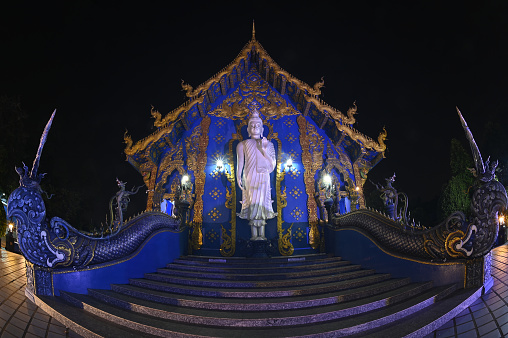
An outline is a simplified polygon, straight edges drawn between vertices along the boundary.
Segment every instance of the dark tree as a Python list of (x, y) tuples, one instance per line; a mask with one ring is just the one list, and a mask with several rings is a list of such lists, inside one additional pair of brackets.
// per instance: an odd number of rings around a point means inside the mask
[(20, 166), (22, 161), (26, 152), (26, 146), (29, 134), (25, 127), (27, 120), (27, 114), (22, 110), (19, 99), (6, 96), (0, 96), (0, 133), (2, 140), (0, 144), (0, 194), (4, 193), (8, 196), (18, 185), (19, 178), (14, 169), (15, 166)]
[(470, 211), (470, 206), (471, 200), (470, 195), (470, 191), (474, 183), (474, 177), (469, 169), (474, 167), (471, 156), (457, 139), (451, 139), (450, 158), (450, 163), (451, 177), (444, 187), (440, 200), (440, 210), (441, 218), (443, 219), (456, 211), (461, 211), (468, 215)]
[(6, 233), (7, 227), (7, 222), (5, 213), (4, 209), (2, 205), (0, 205), (0, 237), (4, 237)]

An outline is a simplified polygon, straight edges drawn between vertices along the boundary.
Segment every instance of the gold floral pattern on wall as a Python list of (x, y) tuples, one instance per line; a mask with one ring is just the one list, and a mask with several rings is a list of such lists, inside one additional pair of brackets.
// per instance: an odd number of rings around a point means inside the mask
[(207, 239), (210, 243), (214, 243), (219, 237), (218, 233), (213, 228), (205, 234)]
[(295, 207), (295, 210), (294, 208), (292, 212), (291, 210), (291, 215), (296, 221), (301, 220), (299, 219), (303, 217), (303, 211), (297, 207)]
[(289, 174), (292, 179), (296, 179), (301, 173), (301, 172), (295, 169), (290, 169), (292, 170), (289, 170), (287, 174)]
[(296, 186), (288, 193), (296, 199), (301, 196), (303, 192), (297, 187)]
[(287, 133), (286, 140), (291, 143), (292, 143), (298, 139), (291, 133), (289, 133), (288, 135)]
[(300, 242), (304, 240), (306, 240), (306, 235), (305, 231), (301, 228), (297, 228), (294, 233), (293, 236), (293, 238)]
[(222, 191), (221, 191), (216, 187), (214, 187), (209, 193), (210, 197), (214, 199), (215, 200), (216, 200), (221, 197), (222, 193)]
[(208, 215), (212, 221), (217, 221), (222, 215), (218, 209), (214, 207), (208, 214)]
[(217, 134), (213, 139), (216, 143), (222, 143), (225, 139), (221, 134)]

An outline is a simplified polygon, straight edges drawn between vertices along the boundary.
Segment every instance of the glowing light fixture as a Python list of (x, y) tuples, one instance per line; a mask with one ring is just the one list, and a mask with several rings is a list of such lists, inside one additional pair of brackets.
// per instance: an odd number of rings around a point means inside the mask
[(181, 184), (184, 185), (189, 181), (189, 176), (187, 175), (183, 175), (182, 179), (181, 180)]
[(330, 175), (329, 174), (325, 174), (327, 175), (324, 175), (323, 180), (324, 184), (327, 184), (325, 185), (330, 186), (332, 183), (332, 179)]
[(219, 171), (221, 171), (221, 170), (224, 165), (223, 161), (222, 159), (218, 159), (216, 163), (216, 166)]
[(498, 219), (500, 224), (503, 225), (505, 224), (505, 217), (502, 213), (501, 215), (499, 215)]
[(14, 227), (14, 226), (15, 225), (11, 222), (8, 223), (9, 231), (12, 232)]
[(285, 166), (288, 168), (291, 168), (293, 164), (291, 156), (286, 162)]

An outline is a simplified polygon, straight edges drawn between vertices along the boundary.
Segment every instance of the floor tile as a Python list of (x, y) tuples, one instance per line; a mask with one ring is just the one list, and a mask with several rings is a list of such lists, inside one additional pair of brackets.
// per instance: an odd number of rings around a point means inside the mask
[(481, 337), (484, 338), (501, 338), (502, 336), (499, 331), (500, 330), (496, 329), (490, 332), (485, 334), (481, 334)]
[(6, 331), (4, 331), (1, 336), (1, 338), (18, 338), (21, 336), (17, 336), (10, 333)]
[(474, 329), (475, 327), (474, 323), (471, 321), (465, 323), (461, 325), (458, 325), (457, 328), (457, 333), (463, 333)]
[(471, 322), (472, 321), (472, 317), (471, 314), (468, 313), (467, 315), (458, 317), (455, 318), (456, 325), (460, 325), (467, 322)]
[(16, 336), (21, 337), (23, 336), (24, 330), (10, 323), (8, 323), (5, 328), (5, 332), (6, 331)]
[(499, 333), (499, 331), (495, 322), (493, 321), (492, 321), (478, 327), (478, 331), (481, 337), (482, 336), (483, 336), (490, 332), (494, 330)]

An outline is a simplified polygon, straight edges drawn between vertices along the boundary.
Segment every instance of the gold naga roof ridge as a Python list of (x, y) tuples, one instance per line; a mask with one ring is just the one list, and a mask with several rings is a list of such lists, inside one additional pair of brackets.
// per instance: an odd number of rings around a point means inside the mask
[[(150, 142), (157, 140), (166, 132), (168, 127), (174, 127), (170, 123), (178, 120), (180, 115), (185, 109), (202, 102), (204, 98), (203, 94), (209, 89), (212, 84), (220, 81), (224, 74), (231, 73), (233, 69), (239, 65), (242, 59), (246, 58), (250, 51), (255, 48), (274, 70), (278, 74), (283, 76), (288, 80), (294, 83), (302, 90), (306, 90), (309, 95), (305, 98), (308, 102), (312, 102), (318, 110), (335, 121), (338, 129), (345, 132), (350, 137), (356, 141), (361, 140), (366, 147), (382, 152), (387, 149), (383, 141), (387, 138), (385, 129), (378, 135), (378, 142), (354, 129), (351, 125), (355, 123), (354, 112), (345, 116), (341, 111), (334, 108), (318, 97), (321, 93), (320, 89), (323, 85), (324, 81), (316, 83), (313, 87), (295, 77), (281, 67), (273, 60), (262, 46), (255, 38), (255, 30), (253, 21), (253, 32), (252, 39), (246, 43), (235, 59), (216, 73), (206, 81), (202, 83), (194, 89), (189, 85), (182, 82), (182, 86), (186, 92), (186, 96), (190, 98), (177, 108), (168, 113), (162, 119), (160, 114), (154, 116), (156, 120), (154, 124), (158, 129), (154, 132), (140, 140), (134, 145), (130, 136), (125, 133), (124, 140), (127, 146), (124, 151), (127, 155), (133, 155), (137, 150), (146, 148)], [(341, 119), (342, 123), (338, 123), (337, 119)]]

